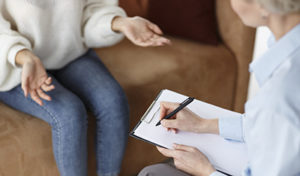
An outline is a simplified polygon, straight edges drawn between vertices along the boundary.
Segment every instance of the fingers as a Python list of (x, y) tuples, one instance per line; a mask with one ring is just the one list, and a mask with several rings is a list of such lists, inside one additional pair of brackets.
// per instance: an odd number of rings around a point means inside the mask
[(164, 119), (162, 118), (170, 112), (176, 109), (179, 105), (178, 103), (166, 102), (161, 102), (160, 105), (160, 119)]
[(174, 157), (172, 158), (176, 157), (176, 151), (174, 150), (166, 149), (161, 147), (157, 147), (158, 151), (164, 155), (164, 156), (169, 157)]
[(157, 34), (162, 35), (163, 35), (163, 33), (160, 28), (156, 25), (150, 22), (149, 21), (148, 26), (151, 30)]
[(50, 96), (45, 93), (46, 92), (50, 91), (56, 88), (55, 87), (54, 85), (51, 85), (52, 81), (52, 78), (50, 77), (49, 76), (39, 88), (30, 88), (29, 85), (29, 80), (27, 77), (22, 83), (22, 88), (24, 92), (26, 98), (29, 93), (30, 95), (32, 100), (33, 100), (38, 104), (41, 106), (43, 106), (44, 103), (43, 103), (42, 99), (47, 101), (51, 101), (52, 100)]
[(32, 99), (33, 100), (41, 106), (43, 106), (43, 102), (42, 101), (39, 97), (36, 91), (34, 91), (36, 90), (32, 91), (31, 90), (30, 95)]
[(171, 41), (170, 40), (166, 38), (155, 34), (156, 35), (154, 35), (145, 42), (147, 42), (149, 46), (157, 46), (170, 45), (171, 43)]
[(28, 96), (29, 86), (29, 78), (24, 78), (26, 79), (22, 81), (22, 89), (24, 92), (24, 96), (27, 97)]
[(133, 37), (133, 40), (132, 40), (135, 44), (143, 47), (156, 46), (170, 45), (171, 43), (172, 42), (168, 39), (164, 37), (160, 36), (155, 33), (151, 32), (153, 31), (148, 31), (142, 35)]
[(49, 85), (43, 84), (41, 87), (43, 91), (48, 92), (56, 88), (55, 87), (54, 85)]
[(42, 90), (46, 92), (48, 92), (56, 88), (55, 87), (55, 86), (50, 84), (52, 83), (52, 78), (50, 77), (48, 77), (44, 83), (44, 84), (41, 85)]
[(160, 46), (167, 45), (171, 45), (171, 41), (168, 39), (164, 37), (157, 35), (155, 35), (151, 38), (152, 46)]
[[(165, 128), (178, 129), (179, 125), (178, 121), (176, 119), (172, 119), (168, 120), (165, 119), (161, 121), (162, 126), (167, 127)], [(176, 134), (176, 131), (175, 132)]]
[(194, 147), (183, 145), (179, 144), (175, 144), (173, 145), (174, 149), (179, 150), (190, 152), (194, 152), (198, 150), (199, 149), (197, 149)]
[(38, 96), (43, 99), (49, 101), (51, 101), (51, 97), (46, 94), (39, 88), (40, 89), (37, 89)]
[(52, 83), (52, 78), (50, 77), (48, 77), (45, 81), (46, 84), (49, 85)]
[(39, 89), (33, 90), (30, 92), (30, 95), (32, 99), (33, 100), (41, 106), (45, 105), (44, 104), (42, 100), (43, 99), (47, 101), (51, 101), (52, 100), (51, 97), (44, 92), (43, 91), (41, 88), (37, 88)]

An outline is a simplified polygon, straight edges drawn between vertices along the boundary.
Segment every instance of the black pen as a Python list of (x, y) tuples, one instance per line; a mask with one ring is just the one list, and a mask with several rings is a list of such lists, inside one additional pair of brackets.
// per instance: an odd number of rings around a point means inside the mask
[[(194, 98), (190, 97), (188, 98), (181, 103), (179, 104), (181, 105), (169, 114), (164, 117), (163, 117), (162, 121), (164, 119), (169, 119), (177, 113), (184, 108), (194, 100)], [(159, 126), (161, 123), (161, 119), (156, 125), (157, 126)]]

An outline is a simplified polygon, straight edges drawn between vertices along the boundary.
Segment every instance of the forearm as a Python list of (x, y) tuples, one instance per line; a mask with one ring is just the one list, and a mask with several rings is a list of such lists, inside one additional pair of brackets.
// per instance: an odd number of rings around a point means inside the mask
[(194, 129), (191, 130), (197, 133), (207, 133), (216, 134), (221, 136), (227, 139), (232, 140), (243, 142), (244, 141), (243, 136), (243, 117), (242, 115), (217, 119), (210, 119), (196, 118), (198, 119), (197, 123), (194, 124)]
[(196, 129), (195, 132), (200, 133), (204, 133), (219, 134), (219, 119), (200, 119), (199, 117), (199, 123), (200, 124), (196, 125)]

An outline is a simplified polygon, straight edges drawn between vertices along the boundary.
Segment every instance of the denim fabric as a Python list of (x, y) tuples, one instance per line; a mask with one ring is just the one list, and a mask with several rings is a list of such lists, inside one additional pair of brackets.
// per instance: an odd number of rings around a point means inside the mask
[(83, 176), (87, 175), (87, 109), (91, 111), (96, 118), (96, 141), (97, 173), (101, 176), (113, 176), (119, 173), (124, 152), (127, 143), (129, 120), (129, 111), (126, 97), (122, 89), (97, 56), (94, 51), (90, 50), (85, 54), (61, 69), (48, 71), (49, 75), (53, 77), (53, 82), (56, 88), (47, 94), (53, 98), (50, 102), (44, 101), (44, 106), (40, 106), (29, 97), (25, 98), (20, 85), (9, 91), (5, 92), (0, 92), (0, 101), (16, 109), (39, 118), (51, 125), (52, 131), (53, 149), (57, 165), (61, 176)]

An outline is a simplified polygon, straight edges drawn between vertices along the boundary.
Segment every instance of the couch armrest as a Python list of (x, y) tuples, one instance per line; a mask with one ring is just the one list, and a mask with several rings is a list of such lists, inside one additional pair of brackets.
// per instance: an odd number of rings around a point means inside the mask
[(219, 33), (221, 38), (224, 43), (232, 52), (236, 57), (237, 67), (237, 75), (236, 90), (235, 99), (233, 103), (234, 105), (233, 110), (240, 112), (244, 112), (244, 104), (247, 98), (247, 94), (249, 78), (248, 66), (252, 59), (253, 50), (254, 46), (255, 34), (255, 29), (246, 27), (232, 9), (229, 1), (225, 0), (217, 0), (216, 6), (216, 10), (218, 23)]

